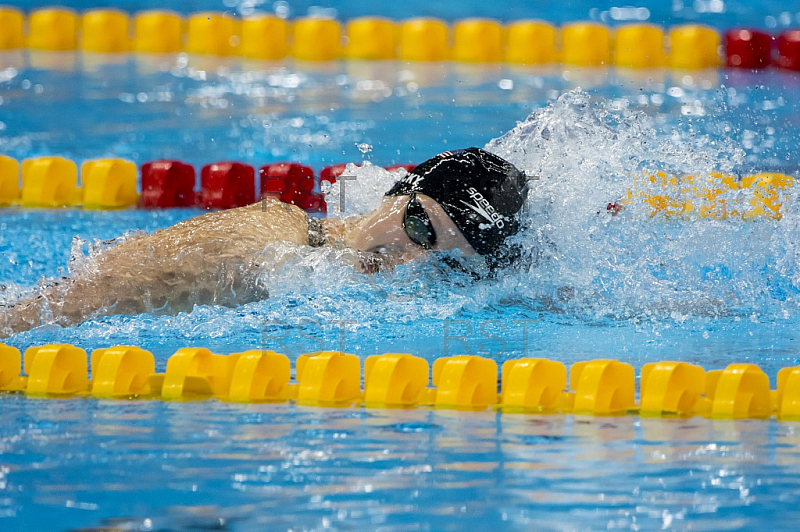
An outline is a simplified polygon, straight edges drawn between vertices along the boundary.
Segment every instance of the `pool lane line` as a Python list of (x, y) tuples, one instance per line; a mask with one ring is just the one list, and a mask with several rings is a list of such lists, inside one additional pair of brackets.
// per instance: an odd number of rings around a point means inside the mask
[(59, 398), (89, 396), (104, 399), (218, 400), (243, 403), (294, 401), (302, 405), (330, 407), (403, 408), (423, 407), (477, 411), (494, 409), (507, 413), (541, 413), (603, 416), (634, 415), (653, 417), (700, 416), (718, 419), (800, 419), (800, 366), (783, 368), (777, 373), (777, 390), (770, 389), (768, 376), (756, 364), (734, 363), (721, 370), (705, 370), (699, 366), (674, 360), (643, 364), (639, 377), (639, 401), (636, 400), (636, 374), (632, 365), (615, 360), (576, 361), (568, 370), (562, 362), (539, 358), (523, 358), (504, 362), (498, 375), (497, 361), (479, 356), (460, 355), (436, 359), (431, 367), (425, 359), (409, 354), (392, 353), (367, 357), (363, 362), (355, 355), (330, 351), (298, 356), (293, 367), (288, 357), (270, 350), (253, 350), (221, 356), (203, 348), (181, 348), (167, 360), (165, 373), (156, 373), (153, 354), (134, 346), (119, 346), (94, 350), (89, 361), (85, 350), (63, 343), (29, 347), (23, 355), (15, 348), (0, 343), (0, 391), (44, 398)]
[[(309, 166), (294, 162), (276, 162), (261, 166), (257, 172), (250, 164), (233, 161), (223, 161), (204, 165), (200, 172), (200, 190), (196, 189), (197, 183), (195, 167), (182, 161), (165, 159), (143, 163), (139, 171), (133, 162), (117, 158), (89, 160), (80, 164), (80, 187), (78, 183), (78, 165), (73, 161), (59, 156), (43, 156), (23, 160), (21, 164), (13, 158), (0, 154), (0, 206), (19, 206), (27, 208), (49, 208), (72, 207), (101, 210), (111, 209), (196, 207), (208, 209), (225, 209), (250, 205), (267, 196), (274, 197), (285, 203), (295, 205), (310, 214), (326, 216), (328, 208), (322, 184), (333, 185), (346, 171), (346, 164), (327, 165), (318, 174)], [(782, 173), (765, 172), (738, 177), (717, 172), (702, 176), (690, 174), (680, 176), (657, 172), (634, 177), (624, 197), (614, 199), (607, 204), (605, 212), (615, 215), (629, 206), (641, 209), (649, 218), (694, 220), (703, 219), (780, 220), (784, 213), (784, 205), (795, 181), (794, 177)], [(415, 165), (397, 164), (384, 168), (390, 172), (409, 172)]]
[(635, 69), (665, 67), (680, 69), (701, 69), (722, 66), (739, 69), (760, 69), (772, 66), (796, 71), (800, 70), (800, 30), (786, 30), (777, 35), (758, 28), (732, 28), (721, 34), (712, 27), (696, 24), (680, 24), (667, 29), (651, 23), (628, 23), (613, 27), (590, 21), (571, 22), (559, 27), (542, 20), (519, 20), (506, 23), (487, 18), (467, 18), (448, 23), (443, 20), (429, 17), (413, 17), (400, 21), (379, 17), (359, 17), (343, 22), (330, 18), (311, 16), (288, 20), (269, 13), (236, 18), (223, 12), (200, 12), (184, 16), (168, 10), (149, 10), (131, 14), (115, 9), (92, 9), (81, 13), (54, 5), (34, 10), (27, 14), (13, 7), (0, 7), (0, 50), (63, 51), (78, 50), (89, 53), (116, 54), (132, 52), (151, 54), (185, 53), (223, 57), (236, 57), (265, 61), (280, 61), (288, 58), (311, 62), (350, 60), (452, 61), (468, 63), (504, 63), (530, 66), (560, 64), (567, 66), (605, 68), (612, 66)]

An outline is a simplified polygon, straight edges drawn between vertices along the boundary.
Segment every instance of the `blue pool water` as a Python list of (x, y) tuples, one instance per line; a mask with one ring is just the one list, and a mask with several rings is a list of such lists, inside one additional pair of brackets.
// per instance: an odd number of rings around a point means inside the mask
[[(636, 177), (657, 170), (684, 173), (776, 171), (799, 176), (800, 76), (784, 72), (631, 72), (384, 63), (278, 65), (182, 56), (123, 58), (23, 52), (0, 54), (0, 152), (17, 158), (57, 153), (77, 160), (120, 155), (138, 163), (167, 156), (200, 165), (228, 158), (259, 165), (285, 159), (321, 165), (366, 160), (376, 165), (417, 162), (448, 148), (490, 144), (538, 179), (525, 215), (529, 228), (520, 238), (538, 265), (477, 285), (439, 271), (431, 261), (372, 276), (354, 272), (325, 250), (269, 249), (285, 263), (257, 272), (270, 298), (235, 308), (203, 306), (176, 316), (108, 316), (66, 328), (47, 326), (4, 340), (17, 348), (63, 341), (89, 350), (119, 344), (134, 344), (154, 352), (160, 371), (174, 350), (192, 344), (225, 354), (264, 346), (292, 357), (322, 349), (341, 349), (363, 357), (386, 352), (410, 352), (429, 359), (469, 352), (498, 360), (540, 355), (568, 363), (594, 358), (615, 358), (635, 365), (675, 358), (715, 369), (733, 362), (756, 362), (769, 374), (774, 388), (777, 369), (799, 363), (798, 190), (787, 194), (783, 220), (664, 220), (632, 206), (613, 218), (604, 209), (636, 185)], [(314, 409), (285, 404), (166, 403), (153, 401), (39, 400), (3, 395), (0, 399), (0, 529), (19, 530), (116, 526), (119, 530), (246, 530), (641, 529), (714, 530), (793, 529), (797, 520), (800, 425), (767, 421), (662, 420), (630, 417), (592, 418), (419, 410)], [(135, 230), (150, 232), (202, 213), (196, 210), (95, 212), (0, 209), (0, 302), (34, 292), (40, 280), (91, 266), (92, 254), (104, 241)], [(669, 24), (697, 19), (718, 25), (796, 20), (792, 3), (680, 2), (646, 2), (652, 21)], [(456, 18), (487, 14), (504, 19), (538, 16), (558, 21), (599, 16), (614, 6), (597, 3), (490, 5), (475, 3), (380, 6), (380, 13), (399, 18), (414, 13)], [(369, 210), (387, 176), (369, 167), (359, 172), (345, 212)], [(342, 19), (379, 9), (357, 2), (335, 5)], [(309, 5), (293, 1), (292, 12), (303, 14)], [(242, 9), (208, 1), (199, 7)], [(119, 2), (123, 9), (152, 7)]]

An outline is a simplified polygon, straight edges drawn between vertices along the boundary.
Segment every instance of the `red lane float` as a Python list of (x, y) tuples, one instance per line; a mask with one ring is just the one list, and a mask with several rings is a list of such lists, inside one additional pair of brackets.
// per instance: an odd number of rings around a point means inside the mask
[(235, 162), (220, 162), (204, 166), (201, 171), (201, 204), (208, 209), (225, 209), (244, 206), (255, 202), (255, 170), (251, 165)]
[[(203, 166), (200, 173), (201, 191), (195, 191), (196, 173), (192, 165), (177, 160), (163, 159), (141, 164), (141, 194), (137, 204), (143, 208), (168, 208), (201, 206), (207, 209), (228, 209), (252, 204), (261, 197), (268, 196), (279, 198), (283, 202), (295, 205), (310, 213), (327, 213), (327, 207), (324, 194), (319, 189), (320, 180), (335, 184), (344, 173), (347, 167), (345, 163), (324, 167), (317, 178), (313, 169), (300, 163), (282, 162), (265, 165), (259, 169), (260, 180), (259, 195), (256, 194), (255, 169), (250, 165), (234, 161), (223, 161)], [(18, 161), (0, 155), (0, 205), (11, 204), (19, 200)], [(395, 164), (384, 168), (392, 173), (402, 169), (410, 173), (416, 166), (411, 164)], [(135, 172), (133, 163), (128, 163), (131, 167), (127, 176), (132, 192), (135, 186)], [(118, 203), (99, 202), (98, 208), (117, 208), (126, 206)], [(91, 161), (83, 164), (84, 184), (84, 196), (88, 185), (86, 173)], [(45, 192), (52, 193), (54, 185), (45, 179)], [(103, 175), (102, 184), (107, 187), (108, 176)], [(23, 184), (25, 181), (25, 167), (23, 163)], [(55, 157), (73, 165), (72, 161)]]
[(725, 35), (725, 43), (726, 65), (730, 67), (746, 69), (759, 69), (769, 66), (773, 39), (769, 34), (760, 31), (740, 28), (728, 31)]
[(195, 205), (195, 170), (191, 165), (175, 160), (160, 160), (143, 164), (141, 168), (142, 192), (140, 199), (140, 206), (148, 208), (189, 207)]
[(395, 172), (401, 169), (403, 169), (409, 172), (413, 171), (417, 166), (413, 164), (396, 164), (385, 167), (386, 171)]
[(287, 203), (291, 203), (298, 195), (307, 194), (313, 191), (315, 182), (314, 171), (310, 167), (297, 163), (282, 162), (261, 166), (260, 171), (260, 185), (261, 195), (277, 197)]
[(313, 169), (305, 165), (297, 163), (282, 162), (263, 166), (260, 170), (261, 186), (261, 195), (277, 197), (280, 201), (298, 206), (308, 212), (327, 212), (323, 194), (316, 190), (316, 180)]
[(781, 68), (800, 71), (800, 30), (791, 30), (783, 33), (777, 38), (777, 48), (778, 52), (777, 61), (777, 66)]
[(298, 197), (295, 204), (296, 205), (308, 213), (320, 213), (327, 214), (327, 205), (323, 192), (313, 192), (309, 194), (303, 194)]

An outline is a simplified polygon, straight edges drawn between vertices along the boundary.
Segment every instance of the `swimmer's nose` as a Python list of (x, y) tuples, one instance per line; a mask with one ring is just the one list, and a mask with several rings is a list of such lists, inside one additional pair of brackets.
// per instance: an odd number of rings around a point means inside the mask
[(362, 261), (362, 270), (366, 273), (372, 273), (377, 270), (391, 270), (396, 266), (410, 261), (424, 254), (424, 250), (409, 239), (402, 226), (402, 218), (396, 217), (375, 217), (365, 223), (353, 246), (369, 259)]
[(364, 251), (380, 256), (382, 264), (392, 266), (407, 262), (425, 254), (425, 250), (416, 244), (410, 241), (401, 227), (399, 234), (395, 231), (378, 235), (373, 235), (372, 238), (365, 239), (366, 246)]
[(362, 226), (353, 246), (360, 251), (384, 254), (404, 253), (411, 250), (415, 245), (407, 236), (402, 226), (402, 216), (374, 216), (366, 221)]

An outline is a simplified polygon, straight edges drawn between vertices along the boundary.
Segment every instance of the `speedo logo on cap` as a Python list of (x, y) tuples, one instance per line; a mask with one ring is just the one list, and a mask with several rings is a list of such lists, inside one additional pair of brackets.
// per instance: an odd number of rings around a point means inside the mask
[(459, 200), (465, 205), (501, 230), (504, 226), (504, 222), (501, 215), (500, 215), (483, 195), (474, 188), (470, 186), (467, 190), (471, 200), (474, 200), (474, 205), (463, 200)]

